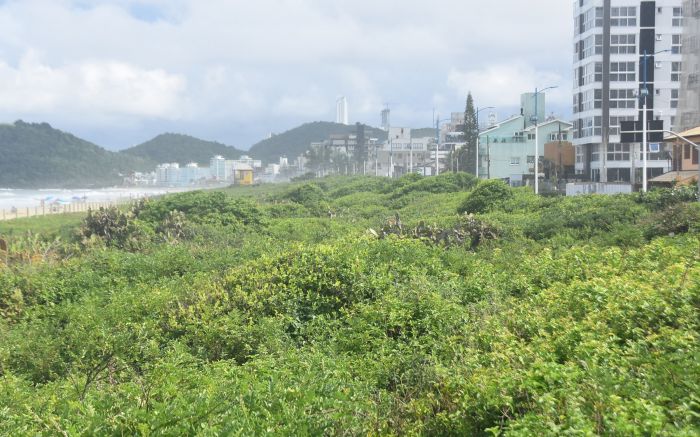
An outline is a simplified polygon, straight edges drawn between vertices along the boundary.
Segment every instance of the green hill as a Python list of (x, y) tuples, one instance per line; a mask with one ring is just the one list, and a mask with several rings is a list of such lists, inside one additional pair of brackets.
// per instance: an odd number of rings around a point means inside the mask
[[(275, 162), (280, 156), (284, 155), (291, 159), (300, 155), (306, 151), (311, 143), (326, 140), (330, 135), (355, 133), (357, 129), (355, 125), (346, 125), (329, 122), (314, 122), (305, 124), (268, 139), (259, 142), (251, 147), (250, 151), (250, 155), (265, 162)], [(386, 133), (378, 129), (366, 126), (366, 131), (373, 137), (381, 139), (386, 139)]]
[(149, 164), (142, 159), (108, 151), (94, 144), (53, 128), (47, 123), (36, 124), (18, 121), (13, 124), (0, 125), (0, 187), (27, 188), (83, 187), (108, 186), (121, 183), (122, 179), (121, 174), (138, 169), (148, 168)]
[(203, 140), (186, 135), (167, 133), (158, 136), (149, 141), (131, 148), (119, 152), (124, 155), (141, 158), (154, 164), (176, 162), (184, 165), (191, 162), (195, 162), (201, 165), (208, 165), (211, 157), (219, 155), (229, 159), (235, 159), (240, 157), (242, 152), (234, 147), (215, 142)]

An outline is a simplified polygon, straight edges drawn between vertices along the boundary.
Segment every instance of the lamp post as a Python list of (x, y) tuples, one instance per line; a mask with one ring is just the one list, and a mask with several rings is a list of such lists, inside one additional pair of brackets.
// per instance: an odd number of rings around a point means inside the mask
[(535, 124), (535, 145), (534, 168), (535, 190), (535, 195), (539, 194), (539, 134), (538, 129), (539, 125), (538, 112), (538, 96), (541, 92), (542, 94), (548, 90), (558, 88), (558, 86), (550, 86), (539, 90), (535, 88), (535, 113), (533, 117)]
[[(479, 115), (482, 111), (496, 108), (492, 106), (483, 108), (477, 108), (476, 113), (476, 126), (477, 130), (476, 149), (476, 165), (475, 174), (478, 180), (480, 177), (480, 157), (479, 153), (480, 143), (480, 135)], [(466, 119), (465, 122), (466, 124)]]
[(648, 124), (647, 120), (648, 116), (647, 111), (647, 97), (649, 93), (647, 85), (647, 71), (648, 57), (657, 55), (657, 54), (672, 51), (667, 49), (650, 54), (645, 50), (643, 54), (643, 86), (640, 93), (640, 97), (643, 101), (642, 112), (643, 110), (642, 119), (642, 136), (643, 134), (642, 143), (643, 165), (643, 192), (647, 192), (648, 186), (648, 179), (647, 170), (648, 164), (647, 160), (648, 150)]

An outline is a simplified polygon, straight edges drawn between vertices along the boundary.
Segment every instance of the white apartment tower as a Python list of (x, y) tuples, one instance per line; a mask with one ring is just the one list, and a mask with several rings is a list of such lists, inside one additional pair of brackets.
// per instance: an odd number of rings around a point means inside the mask
[[(641, 172), (643, 156), (640, 144), (624, 144), (620, 142), (620, 121), (642, 120), (640, 94), (646, 83), (648, 120), (663, 120), (664, 129), (673, 129), (676, 121), (681, 75), (683, 19), (682, 0), (574, 0), (574, 34), (573, 135), (576, 148), (576, 171), (582, 178), (604, 182), (639, 182), (642, 178)], [(648, 154), (648, 176), (653, 177), (671, 169), (670, 155), (662, 148), (660, 152)]]
[(337, 99), (336, 106), (336, 123), (347, 125), (349, 125), (348, 106), (346, 97), (342, 96)]

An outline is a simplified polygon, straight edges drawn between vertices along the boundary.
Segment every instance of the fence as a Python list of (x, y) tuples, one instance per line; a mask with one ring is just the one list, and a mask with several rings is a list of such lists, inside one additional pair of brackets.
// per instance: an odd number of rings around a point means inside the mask
[(96, 209), (129, 204), (135, 199), (125, 198), (127, 199), (112, 200), (97, 202), (78, 202), (67, 204), (45, 204), (40, 206), (30, 207), (24, 207), (0, 210), (0, 220), (11, 220), (15, 219), (42, 216), (86, 212), (90, 209)]

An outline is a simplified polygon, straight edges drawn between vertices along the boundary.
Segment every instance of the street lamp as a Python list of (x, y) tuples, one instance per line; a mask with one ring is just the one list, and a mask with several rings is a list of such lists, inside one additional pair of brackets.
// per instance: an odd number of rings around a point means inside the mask
[(643, 86), (640, 93), (640, 99), (643, 99), (642, 132), (643, 137), (642, 140), (643, 166), (643, 192), (647, 192), (648, 180), (647, 170), (648, 164), (647, 165), (648, 145), (648, 129), (647, 120), (648, 116), (647, 111), (647, 97), (649, 93), (647, 85), (647, 65), (649, 56), (654, 56), (661, 53), (667, 52), (671, 52), (671, 50), (667, 49), (650, 54), (645, 50), (643, 54)]
[(538, 112), (538, 94), (546, 92), (548, 90), (558, 88), (558, 86), (550, 86), (540, 90), (535, 89), (535, 113), (533, 117), (535, 124), (535, 152), (534, 167), (535, 189), (535, 195), (539, 194), (539, 136), (538, 129), (539, 125)]
[[(480, 158), (479, 154), (480, 140), (480, 133), (479, 116), (480, 112), (485, 110), (496, 109), (492, 106), (482, 108), (477, 108), (476, 113), (477, 136), (476, 145), (476, 167), (475, 174), (478, 180), (480, 176)], [(467, 138), (464, 139), (468, 140)], [(466, 124), (466, 119), (465, 122)]]

